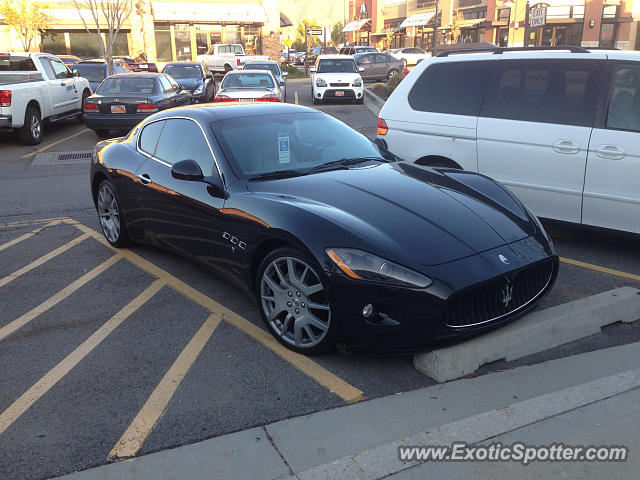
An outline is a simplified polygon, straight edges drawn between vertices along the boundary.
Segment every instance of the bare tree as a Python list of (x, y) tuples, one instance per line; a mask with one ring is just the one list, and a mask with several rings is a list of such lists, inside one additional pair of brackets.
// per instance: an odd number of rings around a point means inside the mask
[[(102, 51), (103, 57), (107, 63), (109, 75), (113, 75), (113, 58), (112, 51), (119, 32), (125, 21), (129, 18), (132, 8), (132, 4), (131, 0), (71, 0), (73, 4), (76, 8), (86, 31), (91, 34), (93, 33), (97, 38)], [(95, 24), (95, 31), (91, 30), (82, 14), (82, 10), (89, 10)], [(106, 43), (101, 34), (103, 29), (106, 30)]]
[(20, 37), (24, 51), (28, 52), (35, 41), (36, 41), (39, 34), (43, 34), (49, 25), (49, 19), (45, 13), (43, 6), (34, 3), (29, 0), (16, 0), (12, 1), (6, 0), (0, 4), (0, 15), (4, 16), (4, 22), (8, 25), (14, 28)]

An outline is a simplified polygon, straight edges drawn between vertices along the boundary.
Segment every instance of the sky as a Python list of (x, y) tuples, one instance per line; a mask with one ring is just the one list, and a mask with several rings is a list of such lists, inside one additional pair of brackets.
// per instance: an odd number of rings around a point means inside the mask
[[(321, 26), (328, 26), (333, 24), (338, 21), (342, 21), (344, 16), (344, 10), (345, 0), (280, 0), (280, 9), (291, 21), (295, 27), (304, 17), (313, 21), (314, 17)], [(348, 0), (346, 0), (346, 5), (348, 8)]]

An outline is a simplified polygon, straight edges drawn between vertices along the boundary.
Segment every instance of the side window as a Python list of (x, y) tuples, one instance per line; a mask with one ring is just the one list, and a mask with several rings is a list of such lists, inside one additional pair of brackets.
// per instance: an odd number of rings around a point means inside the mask
[(621, 65), (616, 69), (613, 80), (610, 96), (606, 127), (612, 129), (619, 129), (640, 132), (640, 66), (634, 65)]
[(602, 62), (585, 60), (571, 61), (507, 61), (497, 63), (500, 67), (488, 89), (481, 115), (487, 117), (536, 122), (582, 126), (592, 126), (593, 124), (601, 76), (599, 72), (602, 66)]
[(45, 71), (46, 75), (49, 80), (53, 80), (56, 78), (55, 73), (51, 64), (49, 60), (45, 58), (41, 58), (41, 62), (42, 66)]
[(462, 62), (446, 62), (436, 63), (427, 68), (416, 82), (409, 93), (408, 100), (411, 107), (415, 110), (429, 112), (475, 116), (479, 114), (483, 98), (491, 71), (497, 62), (493, 61), (476, 62), (464, 61)]
[(49, 58), (49, 61), (53, 70), (56, 79), (68, 79), (68, 70), (66, 66), (61, 62), (57, 59)]
[(172, 165), (179, 161), (190, 159), (195, 160), (200, 166), (205, 176), (211, 176), (213, 171), (214, 162), (209, 148), (203, 133), (198, 124), (193, 121), (184, 119), (170, 119), (166, 121), (166, 126), (163, 130), (156, 148), (155, 157)]
[(158, 121), (145, 126), (140, 135), (139, 143), (139, 147), (142, 151), (151, 155), (155, 155), (156, 146), (158, 142), (159, 137), (163, 128), (165, 121)]
[(389, 61), (388, 56), (383, 54), (376, 54), (375, 57), (375, 63), (385, 63)]
[(167, 76), (161, 75), (159, 78), (160, 84), (163, 91), (163, 93), (171, 93), (172, 89), (172, 86)]
[(227, 45), (222, 45), (218, 47), (218, 54), (226, 54), (230, 53), (230, 47)]

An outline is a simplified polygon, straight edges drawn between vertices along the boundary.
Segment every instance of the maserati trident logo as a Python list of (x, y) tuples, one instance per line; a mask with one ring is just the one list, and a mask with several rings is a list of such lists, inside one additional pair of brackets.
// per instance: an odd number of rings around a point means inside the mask
[(507, 265), (510, 264), (510, 260), (508, 258), (501, 254), (499, 254), (498, 257), (502, 263), (507, 264)]
[(513, 285), (511, 281), (508, 277), (505, 277), (505, 285), (501, 291), (502, 295), (502, 302), (505, 309), (507, 309), (512, 300), (513, 292)]

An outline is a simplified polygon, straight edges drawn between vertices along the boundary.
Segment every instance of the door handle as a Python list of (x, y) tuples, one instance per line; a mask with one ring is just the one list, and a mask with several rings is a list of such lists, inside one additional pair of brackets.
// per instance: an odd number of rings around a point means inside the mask
[(626, 154), (625, 150), (621, 146), (611, 145), (604, 144), (606, 145), (601, 145), (597, 147), (595, 151), (598, 156), (602, 158), (618, 160), (623, 158)]
[(568, 140), (558, 140), (553, 143), (553, 148), (557, 153), (568, 154), (572, 154), (580, 152), (580, 145), (574, 141)]
[(148, 174), (141, 174), (137, 175), (137, 177), (143, 184), (147, 184), (151, 182), (151, 179)]

